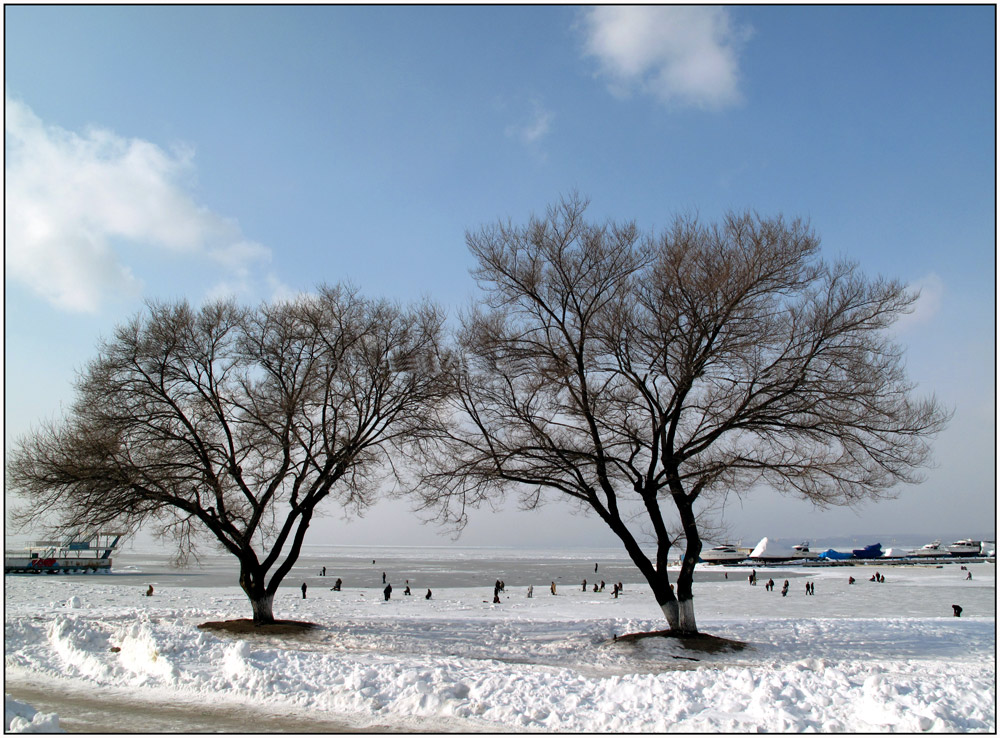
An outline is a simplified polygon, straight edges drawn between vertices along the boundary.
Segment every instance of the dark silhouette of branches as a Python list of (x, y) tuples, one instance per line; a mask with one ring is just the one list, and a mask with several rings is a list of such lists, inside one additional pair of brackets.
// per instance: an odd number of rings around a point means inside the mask
[(375, 499), (383, 476), (396, 470), (395, 457), (436, 429), (436, 409), (449, 389), (440, 365), (443, 316), (430, 303), (408, 308), (364, 298), (351, 288), (322, 286), (317, 294), (249, 309), (224, 301), (195, 310), (186, 303), (156, 304), (117, 329), (77, 380), (77, 399), (64, 422), (47, 424), (19, 441), (7, 464), (7, 483), (22, 498), (21, 521), (49, 516), (58, 532), (149, 527), (175, 538), (182, 554), (190, 552), (195, 531), (206, 531), (241, 562), (240, 583), (252, 602), (255, 622), (273, 621), (272, 599), (279, 584), (295, 562), (316, 507), (329, 497), (339, 506), (361, 511)]
[[(693, 218), (680, 218), (662, 235), (640, 235), (634, 224), (585, 222), (586, 202), (574, 195), (520, 227), (505, 222), (466, 234), (468, 245), (478, 264), (473, 272), (484, 292), (480, 305), (464, 316), (458, 339), (461, 358), (451, 373), (456, 392), (452, 401), (461, 429), (441, 438), (424, 477), (424, 505), (461, 524), (468, 509), (510, 489), (520, 489), (524, 507), (537, 506), (544, 491), (569, 497), (598, 514), (618, 536), (651, 587), (673, 629), (696, 631), (690, 582), (702, 547), (696, 510), (712, 507), (712, 496), (744, 493), (760, 483), (804, 497), (819, 505), (840, 505), (887, 495), (896, 483), (917, 481), (929, 454), (929, 440), (948, 419), (934, 399), (914, 400), (903, 368), (902, 353), (885, 331), (916, 299), (898, 282), (864, 277), (855, 264), (822, 262), (817, 238), (804, 222), (732, 213), (716, 224), (706, 225)], [(668, 579), (667, 556), (681, 542), (684, 554), (675, 592)], [(653, 561), (643, 552), (636, 533), (635, 510), (657, 545)]]

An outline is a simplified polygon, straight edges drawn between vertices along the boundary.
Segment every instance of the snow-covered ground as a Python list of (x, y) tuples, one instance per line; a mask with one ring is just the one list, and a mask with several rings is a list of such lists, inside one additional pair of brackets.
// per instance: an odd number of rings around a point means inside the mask
[[(535, 581), (533, 599), (526, 598), (526, 585), (508, 586), (500, 604), (492, 604), (492, 579), (480, 587), (434, 587), (430, 601), (423, 586), (406, 598), (401, 580), (395, 580), (392, 599), (385, 603), (380, 586), (330, 591), (331, 579), (311, 579), (306, 600), (293, 580), (275, 599), (276, 617), (316, 622), (323, 627), (296, 638), (238, 637), (198, 630), (199, 622), (249, 617), (248, 602), (237, 586), (179, 586), (160, 578), (153, 597), (142, 596), (146, 587), (111, 576), (5, 576), (5, 669), (7, 685), (42, 684), (53, 693), (110, 695), (152, 705), (231, 706), (274, 719), (340, 721), (347, 727), (410, 731), (715, 732), (941, 732), (996, 731), (995, 565), (970, 563), (971, 581), (956, 563), (942, 567), (871, 567), (758, 570), (758, 587), (748, 586), (746, 569), (707, 567), (694, 588), (700, 630), (751, 644), (744, 652), (702, 654), (666, 638), (616, 644), (612, 636), (666, 627), (647, 587), (627, 580), (623, 596), (612, 598), (610, 579), (604, 593), (583, 592), (565, 576), (553, 598), (546, 581)], [(120, 729), (146, 733), (141, 709)], [(30, 716), (12, 724), (8, 706), (5, 729), (31, 729)], [(867, 581), (876, 568), (888, 578), (884, 584)], [(787, 598), (779, 592), (785, 577), (792, 583)], [(952, 617), (952, 603), (964, 607), (962, 618)], [(814, 582), (816, 595), (805, 595), (805, 581)], [(769, 576), (778, 582), (772, 593), (763, 586)]]

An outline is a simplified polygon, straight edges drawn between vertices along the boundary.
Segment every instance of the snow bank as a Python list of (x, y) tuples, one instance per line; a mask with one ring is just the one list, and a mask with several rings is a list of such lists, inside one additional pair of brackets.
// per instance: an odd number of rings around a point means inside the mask
[(5, 710), (4, 733), (64, 733), (65, 731), (59, 728), (59, 716), (54, 713), (41, 713), (37, 711), (30, 705), (12, 698), (9, 694), (5, 694)]

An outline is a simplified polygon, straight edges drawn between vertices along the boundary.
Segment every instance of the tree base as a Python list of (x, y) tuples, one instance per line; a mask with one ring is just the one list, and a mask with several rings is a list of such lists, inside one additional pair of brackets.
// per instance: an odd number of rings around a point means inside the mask
[(689, 650), (705, 653), (718, 653), (743, 650), (748, 645), (744, 642), (703, 633), (688, 633), (669, 630), (633, 633), (615, 637), (611, 642), (618, 643), (629, 643), (648, 638), (657, 637), (677, 639), (683, 647)]
[(318, 624), (303, 621), (285, 620), (276, 620), (272, 623), (258, 624), (251, 619), (238, 619), (234, 620), (208, 622), (197, 625), (199, 629), (225, 632), (230, 634), (285, 635), (296, 636), (320, 627)]

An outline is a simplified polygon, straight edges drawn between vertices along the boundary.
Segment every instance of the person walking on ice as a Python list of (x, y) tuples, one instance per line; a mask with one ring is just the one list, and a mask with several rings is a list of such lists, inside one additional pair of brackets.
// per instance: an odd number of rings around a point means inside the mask
[(301, 586), (302, 598), (302, 599), (306, 599), (307, 584), (304, 581)]
[(556, 595), (556, 585), (554, 581), (552, 581), (550, 586), (550, 590), (552, 595)]

